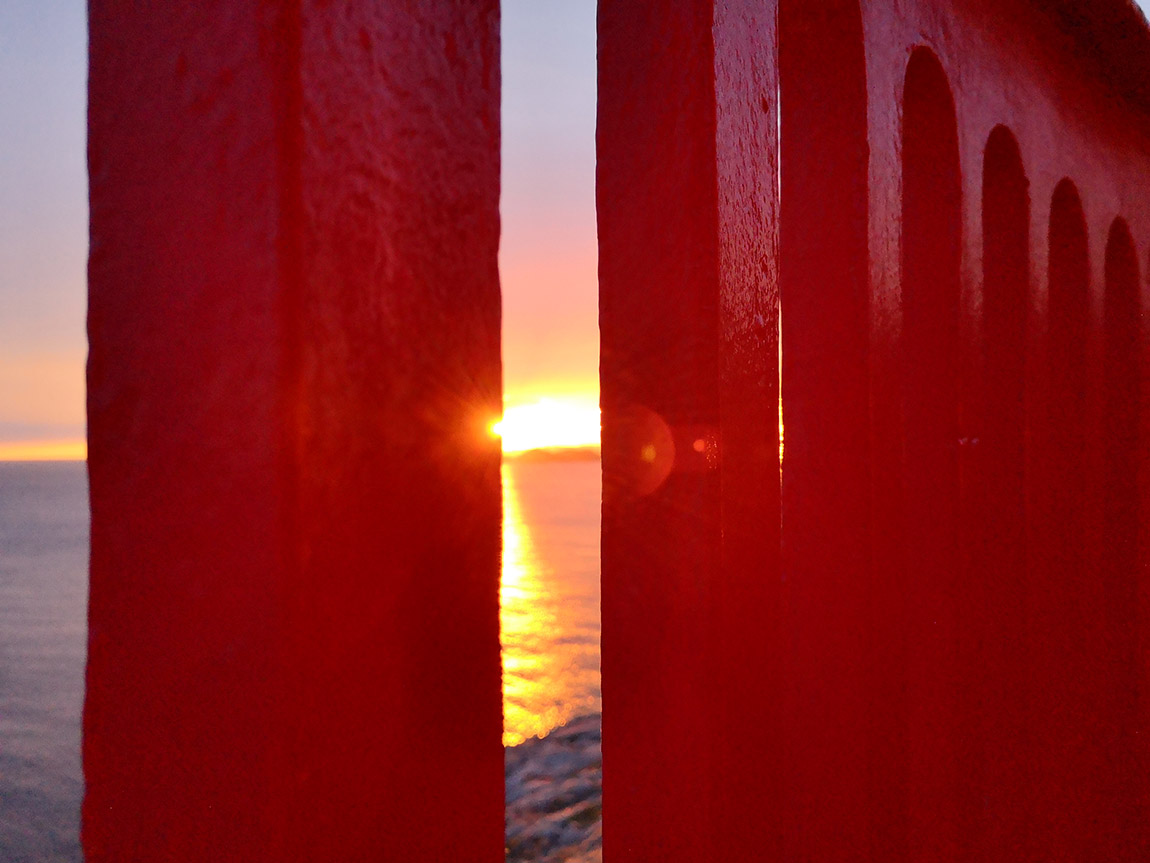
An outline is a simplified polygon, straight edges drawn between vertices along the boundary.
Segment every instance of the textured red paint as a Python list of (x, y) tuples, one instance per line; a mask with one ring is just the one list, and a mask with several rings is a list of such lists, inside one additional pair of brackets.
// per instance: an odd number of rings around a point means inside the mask
[(1033, 578), (1044, 586), (1033, 592), (1030, 605), (1032, 647), (1046, 658), (1034, 678), (1034, 725), (1032, 729), (1037, 770), (1050, 780), (1033, 798), (1037, 822), (1045, 839), (1035, 846), (1041, 856), (1057, 860), (1071, 860), (1089, 856), (1090, 850), (1075, 844), (1071, 825), (1055, 813), (1084, 810), (1090, 784), (1088, 763), (1099, 739), (1094, 729), (1082, 726), (1081, 717), (1097, 699), (1093, 689), (1099, 682), (1090, 667), (1090, 634), (1081, 626), (1095, 608), (1097, 576), (1088, 577), (1087, 473), (1083, 459), (1065, 458), (1065, 452), (1084, 452), (1088, 426), (1087, 344), (1090, 327), (1088, 237), (1081, 201), (1073, 183), (1064, 179), (1055, 189), (1049, 203), (1047, 325), (1046, 342), (1038, 356), (1045, 364), (1047, 385), (1041, 392), (1031, 440), (1036, 462), (1032, 520), (1034, 541), (1045, 535), (1046, 543), (1030, 542)]
[[(1146, 637), (1148, 605), (1147, 342), (1142, 320), (1150, 205), (1150, 37), (1131, 3), (965, 0), (952, 3), (706, 0), (674, 5), (607, 0), (600, 3), (599, 214), (604, 435), (603, 634), (605, 858), (611, 860), (1133, 860), (1148, 856)], [(657, 413), (671, 430), (709, 423), (720, 449), (713, 473), (701, 474), (681, 459), (653, 492), (637, 486), (635, 408)], [(780, 313), (786, 452), (779, 481), (774, 459)]]
[(982, 521), (971, 527), (968, 585), (958, 593), (966, 599), (959, 622), (967, 634), (961, 660), (969, 678), (959, 711), (967, 725), (959, 731), (967, 737), (961, 764), (974, 780), (964, 801), (966, 824), (974, 824), (991, 849), (1010, 858), (1028, 858), (1034, 852), (1025, 838), (1033, 820), (1029, 778), (1036, 756), (1028, 709), (1035, 695), (1029, 669), (1035, 658), (1029, 632), (1028, 538), (1040, 545), (1047, 540), (1043, 535), (1026, 536), (1026, 342), (1029, 288), (1029, 208), (1028, 183), (1016, 141), (1003, 125), (991, 130), (984, 148), (981, 189), (983, 282), (982, 344), (986, 378), (978, 411), (982, 418), (978, 444), (969, 445), (974, 463), (965, 484), (978, 488), (977, 512)]
[(151, 5), (95, 0), (91, 3), (90, 154), (92, 241), (90, 272), (89, 442), (93, 529), (83, 838), (88, 860), (502, 860), (503, 844), (498, 591), (500, 496), (498, 447), (484, 427), (500, 410), (498, 243), (499, 53), (497, 0), (451, 4), (214, 2)]
[[(626, 285), (631, 289), (600, 292), (601, 368), (618, 372), (602, 376), (604, 459), (602, 641), (604, 761), (616, 765), (604, 784), (605, 840), (623, 860), (706, 859), (711, 787), (704, 759), (673, 757), (672, 742), (691, 740), (706, 748), (715, 737), (714, 703), (708, 608), (714, 600), (712, 572), (718, 567), (720, 492), (717, 470), (688, 471), (677, 458), (670, 474), (656, 489), (636, 482), (646, 447), (670, 440), (687, 453), (699, 427), (718, 428), (719, 297), (714, 285), (720, 269), (715, 224), (716, 198), (710, 4), (696, 1), (673, 4), (602, 3), (599, 8), (600, 75), (621, 85), (600, 88), (598, 130), (601, 141), (620, 141), (616, 159), (598, 159), (600, 283)], [(647, 794), (647, 790), (681, 785), (692, 788), (695, 796)], [(670, 435), (635, 434), (661, 426), (631, 417), (660, 416)], [(651, 72), (649, 76), (625, 76), (634, 66)]]
[(960, 506), (960, 469), (969, 465), (971, 431), (961, 423), (964, 400), (961, 395), (959, 318), (962, 194), (954, 100), (944, 70), (933, 52), (920, 46), (910, 55), (902, 92), (900, 262), (902, 320), (903, 448), (903, 514), (905, 565), (896, 591), (903, 614), (894, 627), (906, 640), (901, 666), (905, 688), (899, 706), (903, 721), (902, 757), (898, 763), (904, 784), (895, 791), (907, 813), (906, 855), (911, 859), (947, 860), (955, 855), (960, 836), (956, 792), (960, 767), (956, 724), (959, 708), (959, 592), (963, 589), (962, 542), (971, 539)]
[(867, 673), (867, 579), (858, 577), (869, 565), (869, 479), (867, 299), (867, 193), (866, 90), (861, 14), (856, 0), (815, 3), (789, 0), (779, 3), (780, 143), (779, 270), (781, 305), (783, 415), (787, 444), (782, 478), (781, 621), (784, 676), (780, 704), (782, 719), (783, 858), (839, 856), (843, 847), (863, 847), (867, 841), (866, 802), (857, 791), (866, 785), (869, 770), (867, 722), (843, 722), (846, 716), (863, 717), (870, 680)]

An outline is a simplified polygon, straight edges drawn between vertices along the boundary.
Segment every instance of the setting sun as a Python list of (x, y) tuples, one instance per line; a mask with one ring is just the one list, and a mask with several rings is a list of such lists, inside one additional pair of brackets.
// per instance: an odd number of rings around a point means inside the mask
[(502, 451), (511, 453), (540, 448), (598, 446), (600, 439), (600, 419), (598, 406), (589, 402), (540, 399), (534, 403), (518, 405), (507, 408), (502, 419), (491, 427), (492, 433), (502, 438)]

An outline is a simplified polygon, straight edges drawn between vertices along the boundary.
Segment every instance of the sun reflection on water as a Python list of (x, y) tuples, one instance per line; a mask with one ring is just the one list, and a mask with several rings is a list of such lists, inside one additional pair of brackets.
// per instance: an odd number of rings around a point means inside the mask
[[(598, 623), (597, 566), (579, 557), (573, 532), (561, 523), (536, 539), (525, 515), (523, 492), (514, 468), (503, 465), (503, 551), (501, 591), (501, 636), (503, 663), (504, 745), (514, 745), (534, 736), (540, 736), (579, 715), (598, 709)], [(587, 553), (597, 555), (597, 541)], [(555, 496), (558, 490), (548, 487), (546, 493)]]

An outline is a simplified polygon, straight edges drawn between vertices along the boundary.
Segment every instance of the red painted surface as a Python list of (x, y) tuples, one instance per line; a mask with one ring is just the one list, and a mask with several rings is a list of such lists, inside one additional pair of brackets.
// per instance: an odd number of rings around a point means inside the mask
[(1040, 545), (1048, 539), (1044, 534), (1026, 535), (1026, 334), (1029, 326), (1029, 207), (1028, 182), (1016, 140), (1004, 125), (990, 131), (983, 154), (981, 207), (982, 221), (983, 308), (981, 342), (985, 382), (979, 407), (981, 432), (972, 453), (976, 466), (979, 524), (972, 525), (978, 544), (970, 559), (964, 627), (970, 634), (962, 659), (970, 685), (965, 695), (970, 707), (960, 709), (970, 723), (959, 732), (967, 736), (965, 771), (978, 778), (969, 786), (979, 790), (964, 799), (966, 822), (996, 855), (1004, 859), (1023, 859), (1034, 853), (1026, 838), (1033, 822), (1030, 788), (1031, 764), (1041, 752), (1034, 749), (1029, 710), (1036, 696), (1030, 671), (1037, 656), (1027, 628), (1030, 587), (1028, 539)]
[[(693, 1), (674, 4), (599, 4), (600, 74), (622, 86), (599, 91), (599, 138), (629, 143), (614, 160), (599, 158), (600, 281), (627, 285), (631, 289), (601, 292), (602, 366), (619, 371), (602, 379), (604, 461), (602, 639), (604, 759), (617, 765), (604, 784), (605, 828), (622, 860), (705, 859), (709, 847), (708, 820), (714, 783), (704, 758), (676, 758), (673, 743), (690, 739), (709, 751), (716, 734), (720, 679), (732, 673), (713, 651), (710, 608), (718, 599), (714, 575), (719, 566), (721, 489), (715, 465), (691, 445), (696, 438), (715, 438), (720, 416), (719, 371), (720, 301), (715, 287), (719, 272), (719, 239), (708, 219), (716, 219), (715, 151), (709, 3)], [(651, 794), (649, 788), (692, 787), (694, 795)], [(636, 65), (652, 75), (625, 80), (624, 71)], [(765, 686), (762, 681), (747, 678), (745, 687)]]
[(1088, 474), (1083, 458), (1066, 458), (1068, 452), (1084, 452), (1089, 428), (1087, 354), (1090, 325), (1088, 236), (1080, 197), (1073, 183), (1064, 179), (1055, 189), (1049, 202), (1047, 332), (1037, 357), (1044, 366), (1047, 385), (1042, 389), (1031, 442), (1037, 460), (1033, 513), (1031, 621), (1032, 649), (1045, 660), (1035, 671), (1033, 693), (1035, 769), (1049, 779), (1033, 798), (1038, 827), (1044, 838), (1034, 845), (1039, 854), (1053, 860), (1076, 860), (1091, 853), (1079, 844), (1070, 823), (1056, 814), (1069, 811), (1085, 811), (1090, 787), (1089, 764), (1099, 736), (1086, 722), (1099, 680), (1090, 665), (1091, 635), (1082, 625), (1097, 606), (1097, 576), (1088, 576)]
[(962, 192), (954, 99), (943, 69), (933, 51), (919, 46), (909, 57), (902, 96), (901, 163), (903, 184), (900, 226), (902, 333), (904, 524), (905, 567), (899, 589), (904, 614), (897, 627), (905, 637), (903, 705), (905, 779), (898, 790), (907, 808), (907, 856), (911, 859), (949, 860), (955, 857), (959, 836), (957, 800), (960, 750), (956, 725), (959, 713), (958, 602), (964, 576), (962, 542), (971, 538), (962, 517), (960, 473), (970, 460), (960, 440), (977, 436), (962, 426), (961, 350), (959, 325)]
[[(600, 4), (599, 206), (604, 430), (603, 657), (606, 855), (615, 860), (1145, 859), (1147, 852), (1147, 360), (1144, 261), (1150, 229), (1150, 38), (1127, 2), (779, 3), (715, 0), (667, 5), (606, 0)], [(84, 837), (88, 859), (499, 859), (502, 843), (497, 593), (498, 453), (482, 428), (499, 409), (497, 16), (495, 4), (210, 3), (159, 11), (102, 0), (91, 3), (91, 273), (89, 399), (93, 542)], [(780, 375), (788, 457), (777, 463)]]
[[(688, 6), (606, 0), (600, 3), (599, 217), (604, 442), (603, 637), (605, 858), (609, 860), (1145, 860), (1149, 853), (1147, 772), (1148, 446), (1146, 255), (1150, 241), (1150, 36), (1131, 3), (991, 0), (802, 3), (701, 0)], [(653, 429), (672, 441), (701, 426), (719, 444), (705, 466), (676, 454), (649, 487), (634, 482)], [(786, 453), (779, 478), (774, 459), (780, 314)]]
[[(869, 607), (869, 481), (867, 289), (867, 168), (865, 63), (861, 14), (857, 0), (830, 2), (783, 2), (779, 3), (780, 149), (779, 273), (781, 301), (782, 379), (786, 448), (782, 481), (781, 608), (783, 683), (781, 694), (783, 803), (782, 857), (834, 855), (843, 847), (864, 847), (867, 842), (866, 798), (859, 793), (869, 781), (869, 728), (867, 722), (843, 722), (843, 716), (863, 716), (872, 681), (867, 671), (870, 645), (865, 624)], [(749, 847), (738, 857), (754, 856)]]
[(499, 76), (498, 3), (345, 2), (142, 4), (97, 0), (91, 3), (90, 153), (91, 203), (89, 441), (93, 528), (83, 836), (87, 860), (502, 860), (503, 842), (498, 595), (500, 494), (498, 447), (484, 427), (500, 410), (498, 231)]

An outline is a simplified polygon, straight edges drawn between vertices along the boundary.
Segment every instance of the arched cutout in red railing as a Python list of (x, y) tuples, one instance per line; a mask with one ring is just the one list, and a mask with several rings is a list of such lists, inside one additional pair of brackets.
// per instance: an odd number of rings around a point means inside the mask
[[(780, 262), (783, 414), (786, 425), (786, 449), (782, 472), (783, 602), (786, 609), (782, 777), (788, 822), (805, 826), (786, 833), (781, 856), (821, 861), (845, 859), (867, 839), (868, 753), (866, 643), (869, 571), (868, 280), (868, 159), (866, 71), (861, 14), (857, 0), (782, 0), (778, 15), (780, 98)], [(857, 723), (841, 723), (844, 714), (861, 718)], [(839, 790), (830, 800), (825, 792), (829, 786)]]
[[(601, 570), (603, 796), (605, 853), (678, 860), (705, 859), (726, 813), (711, 807), (713, 753), (733, 745), (715, 732), (717, 670), (730, 664), (710, 651), (721, 548), (720, 472), (711, 442), (719, 426), (720, 310), (717, 208), (713, 10), (694, 3), (653, 6), (605, 0), (598, 5), (597, 201), (598, 205), (603, 483)], [(686, 739), (701, 743), (668, 757)]]
[[(1035, 477), (1031, 555), (1032, 579), (1030, 626), (1037, 661), (1031, 686), (1035, 768), (1034, 854), (1041, 859), (1058, 859), (1069, 852), (1071, 859), (1088, 859), (1091, 850), (1083, 842), (1083, 826), (1093, 820), (1085, 816), (1097, 736), (1085, 721), (1097, 699), (1092, 693), (1098, 682), (1083, 647), (1098, 637), (1091, 608), (1098, 608), (1098, 580), (1086, 578), (1086, 550), (1088, 546), (1087, 436), (1089, 408), (1090, 272), (1088, 233), (1082, 202), (1074, 182), (1064, 178), (1053, 191), (1049, 215), (1047, 329), (1037, 418), (1033, 427)], [(1075, 817), (1051, 817), (1056, 813), (1075, 813)]]
[(956, 634), (955, 604), (959, 567), (959, 279), (961, 248), (961, 178), (954, 102), (946, 75), (936, 55), (921, 46), (910, 55), (903, 96), (902, 165), (903, 173), (901, 275), (902, 279), (906, 566), (905, 580), (906, 768), (905, 792), (908, 818), (908, 852), (911, 859), (949, 860), (957, 846), (958, 832), (954, 800), (957, 775), (954, 718), (956, 714)]
[(1103, 308), (1102, 475), (1101, 572), (1106, 637), (1096, 667), (1104, 682), (1098, 728), (1105, 735), (1100, 788), (1099, 858), (1115, 860), (1145, 859), (1144, 807), (1147, 782), (1142, 760), (1139, 721), (1141, 674), (1139, 619), (1140, 509), (1141, 331), (1140, 273), (1135, 248), (1127, 223), (1119, 217), (1110, 228), (1105, 257), (1105, 291)]
[(1023, 693), (1029, 677), (1025, 639), (1020, 637), (1020, 622), (1026, 620), (1026, 340), (1029, 281), (1029, 199), (1028, 182), (1017, 141), (1005, 126), (992, 129), (983, 154), (982, 199), (982, 325), (983, 395), (981, 432), (967, 446), (978, 481), (970, 511), (979, 524), (969, 572), (964, 580), (969, 599), (959, 612), (966, 648), (962, 657), (971, 697), (962, 710), (971, 720), (963, 729), (963, 750), (973, 756), (966, 764), (972, 793), (965, 801), (974, 828), (969, 838), (987, 859), (1016, 857), (1028, 829), (1028, 779), (1026, 762), (1030, 737)]

